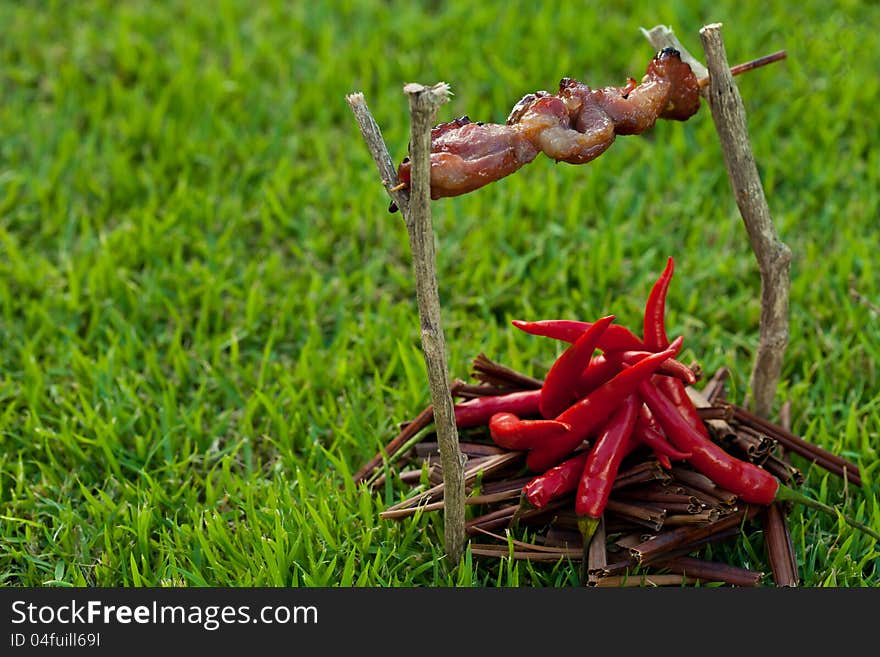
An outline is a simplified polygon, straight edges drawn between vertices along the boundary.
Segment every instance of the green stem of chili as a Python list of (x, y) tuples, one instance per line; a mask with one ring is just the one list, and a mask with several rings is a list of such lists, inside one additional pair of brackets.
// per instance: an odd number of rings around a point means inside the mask
[(807, 496), (800, 492), (787, 486), (780, 484), (774, 501), (787, 501), (800, 504), (828, 514), (833, 516), (839, 514), (847, 524), (880, 541), (880, 533), (851, 517), (844, 514), (837, 509)]

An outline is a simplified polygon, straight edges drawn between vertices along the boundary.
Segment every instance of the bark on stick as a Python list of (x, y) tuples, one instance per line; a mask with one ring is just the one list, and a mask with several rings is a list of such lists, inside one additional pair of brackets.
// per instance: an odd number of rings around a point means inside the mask
[(425, 360), (444, 479), (444, 541), (450, 569), (456, 567), (463, 553), (467, 537), (465, 529), (465, 504), (464, 457), (459, 447), (453, 402), (447, 370), (445, 338), (443, 333), (435, 261), (434, 235), (430, 199), (430, 135), (437, 109), (448, 100), (450, 92), (445, 82), (428, 87), (411, 83), (404, 86), (404, 93), (408, 96), (411, 122), (410, 149), (412, 172), (409, 190), (393, 191), (398, 181), (395, 169), (378, 126), (367, 108), (362, 94), (351, 94), (347, 98), (388, 193), (403, 215), (409, 237), (415, 275), (423, 354)]
[[(661, 25), (642, 32), (654, 48), (674, 47), (691, 66), (698, 78), (702, 79), (708, 74), (708, 84), (701, 91), (708, 102), (720, 141), (730, 183), (758, 265), (761, 277), (761, 307), (758, 346), (750, 379), (752, 403), (748, 404), (757, 415), (770, 417), (789, 336), (789, 303), (791, 251), (780, 239), (774, 226), (757, 169), (749, 138), (744, 105), (733, 78), (734, 73), (729, 67), (721, 34), (721, 23), (713, 23), (703, 27), (699, 33), (708, 64), (707, 69), (683, 47), (670, 28)], [(784, 56), (784, 51), (764, 59), (774, 62)]]
[(789, 339), (789, 298), (791, 251), (780, 239), (775, 228), (760, 179), (750, 143), (744, 105), (730, 71), (721, 34), (721, 23), (712, 23), (700, 29), (701, 42), (706, 56), (710, 79), (706, 96), (719, 137), (731, 187), (759, 267), (761, 279), (761, 307), (758, 345), (751, 375), (750, 386), (754, 412), (761, 417), (770, 417), (782, 367), (784, 353)]

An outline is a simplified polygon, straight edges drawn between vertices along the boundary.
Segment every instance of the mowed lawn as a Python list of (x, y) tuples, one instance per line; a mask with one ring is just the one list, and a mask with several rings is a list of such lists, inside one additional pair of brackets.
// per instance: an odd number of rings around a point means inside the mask
[[(476, 120), (501, 122), (525, 92), (554, 88), (564, 75), (601, 87), (642, 75), (653, 53), (638, 28), (669, 24), (696, 55), (701, 25), (719, 20), (732, 64), (784, 48), (788, 59), (738, 78), (759, 169), (778, 231), (792, 250), (791, 335), (776, 407), (790, 401), (794, 432), (859, 464), (864, 486), (858, 489), (795, 456), (806, 477), (804, 491), (880, 529), (880, 234), (880, 159), (876, 146), (880, 7), (874, 3), (803, 0), (788, 7), (731, 1), (578, 3), (560, 2), (101, 2), (0, 3), (0, 584), (8, 586), (450, 586), (576, 586), (577, 572), (570, 563), (533, 564), (466, 557), (460, 565), (444, 562), (442, 516), (434, 512), (400, 522), (379, 520), (378, 513), (408, 492), (393, 480), (376, 493), (351, 485), (350, 476), (428, 403), (406, 230), (388, 203), (344, 97), (363, 90), (396, 160), (406, 153), (409, 125), (403, 83), (447, 81), (455, 94), (437, 121), (465, 114)], [(683, 360), (732, 371), (728, 398), (743, 400), (757, 340), (760, 293), (757, 267), (730, 190), (711, 116), (706, 105), (687, 123), (661, 122), (646, 135), (624, 137), (588, 166), (557, 165), (542, 156), (516, 174), (471, 194), (434, 203), (439, 282), (451, 377), (467, 378), (477, 353), (540, 376), (562, 347), (517, 331), (509, 320), (615, 316), (637, 328), (648, 290), (670, 255), (677, 263), (668, 301), (670, 334), (685, 336)], [(795, 506), (789, 521), (804, 586), (880, 586), (877, 543), (834, 518)], [(740, 539), (713, 552), (731, 563), (770, 572), (759, 526), (746, 526)]]

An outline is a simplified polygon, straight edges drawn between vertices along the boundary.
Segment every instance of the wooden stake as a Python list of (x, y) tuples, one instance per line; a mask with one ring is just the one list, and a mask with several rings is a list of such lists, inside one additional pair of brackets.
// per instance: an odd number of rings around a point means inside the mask
[(466, 543), (465, 516), (464, 458), (459, 448), (453, 401), (447, 372), (445, 339), (443, 334), (435, 260), (434, 235), (430, 202), (430, 135), (437, 109), (449, 99), (449, 86), (442, 82), (430, 87), (411, 83), (404, 86), (404, 93), (408, 96), (411, 122), (410, 144), (412, 167), (410, 190), (400, 188), (395, 169), (379, 129), (368, 110), (362, 94), (351, 94), (346, 98), (355, 115), (363, 137), (380, 172), (384, 186), (403, 215), (409, 236), (416, 284), (423, 354), (425, 360), (444, 477), (444, 541), (449, 570), (457, 567)]
[(770, 417), (782, 367), (783, 357), (789, 338), (789, 304), (791, 251), (780, 239), (773, 223), (750, 144), (745, 111), (741, 97), (729, 69), (719, 23), (703, 26), (700, 32), (701, 41), (706, 55), (710, 78), (707, 97), (721, 144), (731, 186), (760, 269), (761, 283), (761, 307), (758, 345), (751, 376), (750, 387), (755, 413), (762, 417)]
[[(728, 63), (721, 35), (721, 23), (712, 23), (700, 29), (701, 42), (707, 59), (707, 69), (685, 50), (669, 28), (659, 26), (643, 33), (654, 48), (669, 46), (676, 47), (695, 72), (698, 78), (706, 77), (703, 71), (708, 71), (709, 84), (703, 88), (703, 94), (708, 101), (720, 142), (732, 190), (760, 270), (761, 280), (761, 307), (758, 345), (750, 379), (751, 406), (756, 414), (763, 417), (770, 417), (782, 367), (783, 357), (789, 338), (789, 303), (791, 251), (780, 239), (774, 226), (757, 169), (749, 138), (744, 106)], [(755, 61), (766, 63), (780, 60), (785, 56), (780, 52)], [(747, 65), (745, 71), (754, 67)]]

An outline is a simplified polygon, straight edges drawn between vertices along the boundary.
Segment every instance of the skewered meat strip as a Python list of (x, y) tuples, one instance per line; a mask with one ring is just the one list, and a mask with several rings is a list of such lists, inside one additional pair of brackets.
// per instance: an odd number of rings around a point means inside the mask
[[(431, 133), (431, 195), (433, 199), (464, 194), (511, 174), (530, 162), (541, 152), (554, 160), (583, 165), (601, 155), (613, 142), (617, 135), (638, 134), (652, 127), (658, 118), (684, 121), (698, 111), (700, 104), (700, 84), (691, 69), (673, 48), (665, 48), (652, 59), (641, 82), (637, 84), (631, 77), (625, 86), (594, 89), (573, 79), (563, 78), (556, 95), (541, 91), (526, 95), (515, 105), (504, 125), (471, 121), (467, 116), (436, 126)], [(410, 163), (407, 157), (398, 168), (398, 176), (404, 185), (410, 182)]]

